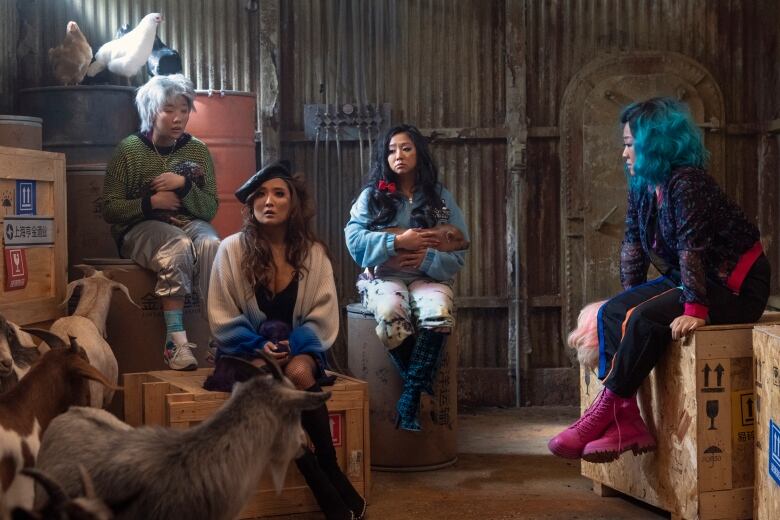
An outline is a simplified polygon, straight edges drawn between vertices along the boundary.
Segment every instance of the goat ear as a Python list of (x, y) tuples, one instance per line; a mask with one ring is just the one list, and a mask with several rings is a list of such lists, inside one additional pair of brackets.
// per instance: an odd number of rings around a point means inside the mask
[(67, 501), (68, 496), (62, 487), (45, 473), (39, 469), (32, 467), (26, 467), (21, 470), (21, 473), (30, 477), (39, 483), (46, 491), (50, 500), (49, 505), (56, 507)]
[(77, 286), (83, 285), (83, 279), (79, 279), (71, 282), (67, 285), (66, 295), (64, 299), (59, 305), (66, 305), (72, 296), (74, 291)]
[(38, 337), (45, 341), (51, 348), (67, 348), (68, 346), (60, 337), (53, 333), (49, 331), (41, 329), (25, 327), (22, 327), (21, 330), (28, 333)]
[(113, 290), (121, 290), (125, 295), (130, 303), (137, 308), (140, 309), (142, 308), (139, 305), (135, 303), (130, 294), (128, 288), (124, 285), (118, 282), (114, 281), (111, 286)]
[(122, 391), (122, 387), (117, 386), (106, 379), (104, 375), (100, 372), (87, 361), (78, 357), (74, 364), (75, 371), (81, 376), (86, 379), (92, 380), (100, 383), (111, 390)]
[(73, 266), (78, 269), (84, 273), (84, 277), (89, 277), (94, 275), (97, 271), (93, 266), (84, 264), (77, 264)]
[(291, 408), (302, 410), (309, 410), (317, 408), (326, 402), (331, 396), (331, 392), (311, 392), (294, 389), (281, 385), (277, 385), (282, 394), (283, 402)]

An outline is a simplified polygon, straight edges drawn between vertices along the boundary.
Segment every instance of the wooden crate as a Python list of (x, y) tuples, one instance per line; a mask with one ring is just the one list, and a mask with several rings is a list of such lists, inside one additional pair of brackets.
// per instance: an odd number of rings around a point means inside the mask
[[(210, 392), (203, 389), (201, 384), (212, 369), (200, 369), (191, 372), (173, 371), (160, 371), (124, 374), (125, 402), (125, 421), (131, 425), (162, 425), (174, 428), (188, 428), (204, 420), (220, 408), (230, 394), (219, 392)], [(340, 466), (356, 488), (367, 500), (370, 486), (370, 459), (368, 405), (368, 386), (366, 382), (339, 374), (335, 385), (323, 388), (333, 393), (327, 404), (336, 440), (341, 442), (334, 442)], [(239, 518), (248, 518), (317, 511), (319, 507), (297, 468), (291, 463), (281, 494), (277, 495), (269, 475), (264, 475), (256, 492), (241, 512)], [(340, 435), (335, 432), (334, 422), (339, 423)]]
[[(756, 400), (756, 428), (754, 518), (758, 520), (768, 520), (780, 518), (780, 430), (780, 367), (780, 326), (758, 326), (753, 331), (755, 360), (754, 369)], [(774, 474), (774, 478), (770, 475), (770, 471)], [(772, 454), (770, 447), (775, 450)]]
[[(594, 492), (607, 494), (614, 489), (670, 512), (675, 519), (739, 519), (752, 518), (754, 468), (752, 348), (752, 324), (701, 327), (684, 343), (674, 341), (638, 392), (642, 415), (658, 442), (658, 451), (636, 457), (629, 451), (612, 463), (600, 464), (582, 463), (581, 473), (594, 481)], [(603, 387), (593, 371), (581, 368), (581, 404), (584, 411)], [(764, 314), (761, 322), (779, 322), (780, 314)]]
[(67, 244), (65, 170), (65, 158), (63, 154), (15, 148), (0, 147), (0, 210), (3, 220), (3, 247), (8, 247), (6, 236), (6, 217), (15, 215), (17, 181), (35, 181), (35, 191), (36, 214), (30, 218), (51, 217), (54, 222), (54, 245), (25, 247), (28, 281), (23, 289), (5, 291), (5, 254), (0, 255), (0, 312), (9, 320), (23, 325), (55, 319), (65, 314), (65, 307), (60, 304), (64, 299), (67, 280)]

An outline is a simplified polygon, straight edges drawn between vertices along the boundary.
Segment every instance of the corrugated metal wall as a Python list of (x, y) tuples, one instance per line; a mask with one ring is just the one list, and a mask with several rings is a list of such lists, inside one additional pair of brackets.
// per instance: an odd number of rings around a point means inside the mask
[[(127, 22), (133, 27), (148, 13), (161, 12), (165, 21), (160, 26), (159, 35), (166, 44), (180, 52), (185, 75), (192, 79), (198, 89), (257, 91), (259, 62), (257, 54), (258, 30), (258, 13), (246, 11), (247, 0), (27, 0), (19, 2), (24, 49), (19, 52), (19, 88), (54, 85), (47, 56), (47, 49), (61, 44), (68, 20), (76, 21), (95, 52), (104, 43), (112, 38), (118, 27)], [(147, 78), (145, 71), (133, 78), (133, 84), (143, 84)]]
[[(563, 92), (575, 73), (599, 53), (638, 50), (675, 51), (695, 59), (713, 72), (726, 100), (726, 187), (751, 216), (772, 214), (762, 203), (758, 170), (765, 177), (778, 174), (776, 161), (758, 161), (758, 149), (763, 123), (772, 119), (775, 137), (780, 129), (780, 43), (777, 29), (780, 19), (777, 1), (701, 0), (510, 0), (491, 2), (472, 0), (281, 0), (280, 48), (270, 56), (280, 66), (280, 125), (282, 153), (309, 177), (318, 203), (318, 230), (331, 249), (342, 301), (353, 301), (355, 268), (343, 245), (342, 229), (349, 207), (364, 178), (367, 156), (355, 142), (340, 143), (340, 162), (335, 143), (321, 145), (317, 165), (314, 160), (314, 144), (303, 137), (303, 108), (306, 103), (391, 102), (394, 121), (407, 121), (438, 137), (432, 145), (446, 185), (454, 192), (467, 217), (475, 239), (457, 288), (462, 303), (460, 317), (461, 368), (475, 371), (475, 378), (493, 377), (502, 390), (484, 400), (512, 403), (507, 352), (508, 296), (505, 200), (507, 192), (506, 95), (506, 1), (522, 3), (527, 67), (524, 101), (529, 122), (525, 206), (528, 228), (519, 230), (520, 246), (527, 254), (528, 325), (531, 337), (531, 367), (542, 369), (570, 366), (570, 354), (562, 343), (561, 303), (564, 292), (557, 267), (561, 254), (560, 110)], [(167, 19), (160, 32), (163, 39), (183, 54), (186, 72), (200, 88), (250, 90), (260, 94), (259, 13), (247, 11), (244, 6), (265, 3), (242, 0), (0, 0), (0, 16), (4, 29), (18, 12), (18, 39), (5, 29), (0, 37), (0, 93), (12, 90), (14, 74), (17, 88), (51, 85), (45, 50), (60, 42), (68, 19), (77, 20), (95, 49), (124, 21), (137, 22), (143, 14), (159, 9)], [(778, 226), (772, 229), (774, 265), (778, 266)], [(7, 68), (18, 58), (18, 74)], [(6, 95), (0, 103), (10, 106)]]
[(16, 0), (0, 0), (0, 114), (9, 114), (13, 112), (14, 107), (16, 84), (16, 61), (18, 34)]
[[(529, 197), (528, 211), (537, 230), (529, 229), (529, 248), (543, 248), (551, 254), (530, 255), (529, 295), (532, 305), (531, 332), (534, 351), (531, 357), (533, 368), (567, 366), (569, 353), (555, 328), (560, 319), (560, 309), (555, 306), (541, 307), (532, 304), (536, 300), (546, 306), (561, 296), (559, 270), (550, 269), (550, 260), (560, 258), (559, 120), (563, 93), (573, 76), (594, 57), (602, 53), (637, 50), (675, 51), (699, 61), (711, 71), (724, 94), (727, 118), (727, 156), (726, 189), (754, 219), (758, 211), (757, 147), (759, 135), (757, 123), (768, 119), (768, 101), (777, 98), (777, 90), (768, 79), (769, 68), (776, 67), (777, 51), (768, 54), (764, 45), (770, 33), (776, 42), (776, 26), (762, 21), (767, 15), (776, 21), (777, 3), (757, 2), (690, 0), (605, 0), (597, 2), (586, 0), (527, 0), (527, 40), (528, 56), (527, 109), (529, 121), (528, 165), (529, 183), (536, 192)], [(616, 142), (616, 155), (621, 152)]]

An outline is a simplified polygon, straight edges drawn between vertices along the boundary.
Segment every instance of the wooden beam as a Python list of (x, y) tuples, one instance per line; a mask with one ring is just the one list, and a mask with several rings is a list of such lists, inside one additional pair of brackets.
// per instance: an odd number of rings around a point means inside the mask
[(281, 51), (279, 47), (280, 25), (280, 0), (264, 0), (260, 5), (259, 15), (260, 17), (258, 42), (259, 70), (260, 105), (259, 109), (260, 117), (260, 127), (261, 163), (265, 164), (278, 159), (280, 155), (280, 141), (279, 137), (280, 121), (280, 62)]
[(526, 149), (528, 132), (526, 114), (527, 97), (526, 84), (526, 2), (510, 1), (505, 3), (506, 91), (506, 105), (505, 124), (507, 132), (507, 205), (506, 209), (507, 227), (506, 242), (509, 289), (508, 336), (508, 365), (515, 375), (515, 403), (518, 407), (528, 401), (528, 376), (531, 348), (528, 320), (527, 288), (528, 249), (526, 245), (528, 184), (526, 164)]
[[(453, 127), (449, 128), (426, 128), (420, 129), (421, 133), (430, 138), (432, 142), (453, 141), (464, 141), (468, 140), (481, 141), (503, 141), (507, 139), (508, 131), (506, 127)], [(281, 134), (281, 141), (286, 143), (303, 142), (311, 142), (313, 139), (307, 138), (304, 131), (286, 131)]]
[(506, 308), (508, 305), (508, 299), (504, 297), (456, 297), (455, 302), (458, 309), (467, 308), (480, 309), (493, 308)]

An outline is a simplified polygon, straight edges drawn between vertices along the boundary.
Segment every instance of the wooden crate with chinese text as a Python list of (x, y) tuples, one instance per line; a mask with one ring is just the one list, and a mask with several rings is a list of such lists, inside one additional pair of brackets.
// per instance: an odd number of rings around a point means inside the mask
[[(657, 451), (635, 457), (629, 450), (616, 461), (605, 464), (582, 463), (582, 474), (594, 481), (594, 491), (606, 493), (615, 490), (670, 512), (673, 518), (706, 520), (751, 518), (753, 505), (754, 457), (753, 339), (752, 334), (753, 324), (706, 326), (698, 330), (685, 342), (672, 342), (637, 394), (643, 417), (658, 441)], [(583, 411), (603, 387), (592, 371), (581, 367), (581, 403)], [(780, 322), (780, 314), (764, 314), (761, 322)]]
[(760, 326), (754, 329), (754, 352), (755, 356), (754, 371), (756, 402), (756, 424), (754, 516), (755, 520), (768, 520), (780, 518), (780, 325)]
[[(161, 425), (176, 428), (188, 428), (204, 420), (220, 408), (230, 394), (220, 392), (211, 392), (202, 388), (202, 383), (212, 369), (199, 369), (193, 372), (171, 371), (160, 371), (124, 374), (125, 404), (125, 421), (132, 426), (149, 425)], [(370, 483), (370, 460), (368, 408), (368, 384), (362, 381), (339, 374), (335, 385), (322, 388), (333, 393), (327, 404), (330, 415), (333, 438), (340, 466), (355, 487), (367, 500)], [(269, 474), (264, 475), (257, 490), (243, 509), (240, 518), (249, 518), (316, 511), (320, 509), (296, 466), (291, 463), (281, 494), (277, 495)]]
[(3, 221), (3, 253), (0, 257), (0, 272), (3, 278), (0, 282), (0, 313), (9, 320), (19, 324), (31, 324), (55, 319), (65, 314), (65, 308), (62, 304), (67, 283), (67, 242), (65, 170), (65, 156), (61, 154), (16, 148), (0, 147), (0, 209)]

